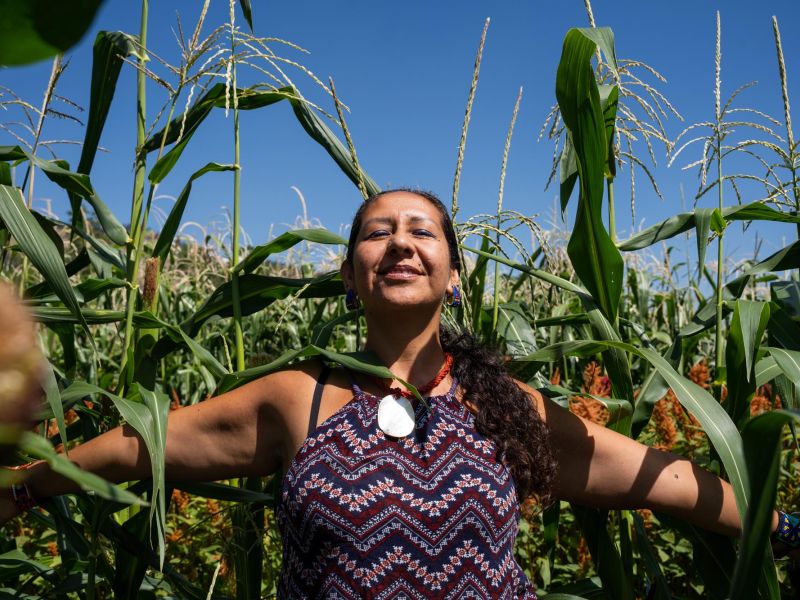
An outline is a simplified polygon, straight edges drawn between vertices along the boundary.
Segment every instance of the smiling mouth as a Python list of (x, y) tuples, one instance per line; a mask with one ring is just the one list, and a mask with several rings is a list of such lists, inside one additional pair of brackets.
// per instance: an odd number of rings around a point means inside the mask
[(394, 265), (380, 271), (379, 274), (390, 279), (410, 279), (422, 274), (417, 268), (407, 265)]

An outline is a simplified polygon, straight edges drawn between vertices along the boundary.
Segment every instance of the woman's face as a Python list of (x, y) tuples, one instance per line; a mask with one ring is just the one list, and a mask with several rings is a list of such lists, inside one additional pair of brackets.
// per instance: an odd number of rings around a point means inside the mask
[(446, 291), (458, 282), (458, 273), (451, 265), (449, 251), (438, 209), (425, 198), (410, 192), (394, 192), (381, 196), (367, 207), (362, 216), (362, 224), (356, 240), (351, 263), (342, 265), (342, 275), (346, 285), (355, 289), (365, 308), (396, 308), (440, 304)]

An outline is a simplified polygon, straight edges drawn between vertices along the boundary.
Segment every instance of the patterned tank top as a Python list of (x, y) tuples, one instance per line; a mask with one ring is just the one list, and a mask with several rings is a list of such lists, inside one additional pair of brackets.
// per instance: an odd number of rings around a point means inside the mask
[(455, 397), (456, 381), (446, 395), (428, 397), (429, 409), (415, 401), (416, 430), (404, 440), (388, 437), (377, 427), (378, 398), (353, 385), (354, 398), (318, 427), (314, 427), (325, 373), (315, 392), (309, 435), (294, 458), (283, 480), (276, 515), (282, 533), (283, 562), (278, 589), (278, 598), (388, 599), (397, 598), (427, 600), (435, 598), (536, 599), (535, 590), (517, 563), (513, 553), (520, 515), (516, 491), (508, 468), (496, 459), (497, 445), (476, 431), (473, 416)]

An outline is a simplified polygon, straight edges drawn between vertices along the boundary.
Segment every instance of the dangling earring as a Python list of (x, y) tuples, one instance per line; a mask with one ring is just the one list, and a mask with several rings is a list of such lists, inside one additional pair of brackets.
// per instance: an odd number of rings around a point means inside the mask
[(446, 295), (445, 302), (447, 306), (454, 308), (458, 308), (462, 305), (460, 291), (457, 285), (453, 285), (451, 292)]
[(358, 297), (354, 289), (350, 288), (346, 291), (345, 303), (348, 310), (355, 310), (359, 308), (359, 304)]

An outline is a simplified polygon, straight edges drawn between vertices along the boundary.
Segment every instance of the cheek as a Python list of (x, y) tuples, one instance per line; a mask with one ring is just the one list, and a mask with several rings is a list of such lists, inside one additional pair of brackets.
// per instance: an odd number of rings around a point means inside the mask
[(356, 286), (359, 287), (363, 286), (369, 279), (369, 275), (371, 271), (370, 265), (370, 261), (366, 260), (365, 257), (356, 255), (353, 260), (353, 279)]

